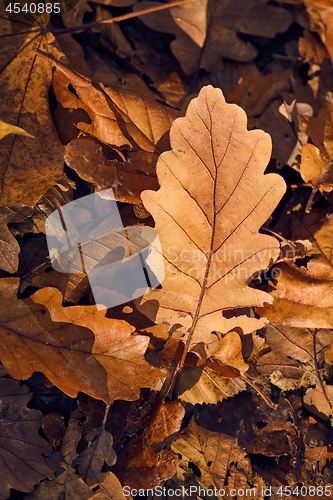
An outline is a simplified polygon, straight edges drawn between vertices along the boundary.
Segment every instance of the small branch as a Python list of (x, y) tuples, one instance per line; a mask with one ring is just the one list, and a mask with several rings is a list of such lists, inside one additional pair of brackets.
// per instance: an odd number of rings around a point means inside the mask
[(105, 429), (105, 427), (107, 420), (109, 412), (111, 406), (110, 404), (106, 404), (105, 412), (102, 424), (102, 429)]
[(50, 30), (54, 35), (57, 35), (67, 33), (71, 33), (84, 30), (88, 28), (97, 27), (107, 24), (111, 24), (117, 22), (119, 22), (137, 17), (144, 15), (153, 13), (170, 8), (194, 1), (195, 0), (175, 0), (165, 4), (145, 9), (141, 10), (142, 11), (131, 12), (127, 14), (110, 19), (102, 21), (98, 21), (89, 23), (79, 26)]
[(278, 408), (278, 405), (272, 402), (264, 392), (255, 384), (244, 375), (242, 374), (240, 374), (240, 378), (243, 380), (255, 390), (259, 396), (261, 396), (265, 403), (271, 408), (275, 410)]

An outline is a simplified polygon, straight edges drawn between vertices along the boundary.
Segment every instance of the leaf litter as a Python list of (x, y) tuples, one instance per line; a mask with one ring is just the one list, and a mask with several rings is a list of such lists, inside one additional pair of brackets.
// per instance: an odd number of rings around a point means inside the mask
[[(204, 0), (161, 2), (115, 0), (106, 2), (69, 4), (57, 18), (44, 14), (31, 16), (8, 14), (7, 2), (1, 2), (0, 36), (2, 40), (0, 85), (1, 211), (0, 267), (1, 307), (1, 421), (0, 454), (2, 461), (0, 496), (12, 500), (17, 492), (29, 500), (60, 497), (98, 500), (131, 497), (133, 490), (192, 488), (197, 499), (214, 486), (218, 498), (241, 498), (251, 489), (255, 498), (288, 498), (288, 487), (297, 497), (302, 490), (310, 498), (330, 497), (333, 486), (332, 453), (332, 236), (332, 165), (331, 102), (333, 93), (331, 7), (326, 0), (247, 1), (239, 2)], [(154, 226), (160, 239), (165, 277), (160, 286), (129, 302), (104, 311), (95, 305), (87, 273), (61, 273), (53, 268), (45, 247), (45, 221), (49, 214), (76, 199), (112, 188), (125, 226)], [(108, 233), (96, 242), (110, 252), (118, 239)], [(64, 406), (48, 408), (43, 393), (51, 403), (55, 393), (64, 401)], [(36, 371), (44, 375), (43, 390), (36, 382)]]

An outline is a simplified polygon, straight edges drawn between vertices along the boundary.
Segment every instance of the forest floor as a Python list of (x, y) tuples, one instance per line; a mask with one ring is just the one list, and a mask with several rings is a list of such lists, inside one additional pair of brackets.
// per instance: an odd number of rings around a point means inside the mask
[(239, 500), (321, 499), (333, 497), (333, 4), (332, 0), (195, 0), (179, 1), (114, 0), (11, 3), (1, 0), (0, 29), (0, 190), (0, 500), (119, 500), (125, 498)]

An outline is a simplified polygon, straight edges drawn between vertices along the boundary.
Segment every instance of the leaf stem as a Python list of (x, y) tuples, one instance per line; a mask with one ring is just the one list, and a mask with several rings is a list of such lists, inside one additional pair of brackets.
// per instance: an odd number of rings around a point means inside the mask
[(278, 405), (272, 402), (264, 392), (255, 384), (243, 374), (240, 374), (240, 378), (243, 380), (255, 390), (259, 396), (261, 396), (265, 403), (271, 408), (275, 410), (278, 408)]

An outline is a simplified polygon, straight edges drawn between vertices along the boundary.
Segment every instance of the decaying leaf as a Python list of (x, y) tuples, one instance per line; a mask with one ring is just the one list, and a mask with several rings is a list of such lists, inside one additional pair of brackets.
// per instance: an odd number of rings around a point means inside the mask
[(80, 475), (88, 486), (92, 486), (102, 482), (105, 474), (102, 470), (104, 463), (111, 467), (116, 461), (116, 455), (112, 447), (113, 441), (111, 434), (106, 431), (103, 427), (100, 428), (90, 436), (90, 441), (87, 447), (73, 463), (73, 466), (77, 466), (77, 470)]
[[(0, 200), (1, 206), (12, 206), (20, 204), (33, 206), (49, 187), (55, 184), (58, 179), (63, 176), (63, 148), (58, 138), (53, 125), (48, 102), (48, 91), (52, 76), (52, 68), (49, 62), (37, 57), (33, 50), (37, 47), (51, 53), (60, 58), (63, 54), (55, 47), (53, 34), (46, 31), (44, 35), (38, 30), (29, 32), (18, 33), (13, 37), (9, 36), (2, 39), (2, 46), (0, 64), (0, 92), (1, 96), (0, 115), (4, 121), (25, 130), (30, 135), (9, 135), (1, 141), (0, 168)], [(10, 34), (12, 29), (5, 10), (5, 1), (0, 1), (1, 29), (2, 34)], [(49, 15), (44, 15), (44, 21), (48, 22)], [(36, 106), (36, 96), (38, 96), (38, 106)], [(32, 16), (31, 25), (35, 24)]]
[[(264, 328), (265, 339), (271, 350), (270, 352), (264, 354), (258, 361), (257, 368), (260, 372), (270, 376), (272, 382), (281, 388), (286, 390), (290, 390), (302, 387), (308, 387), (316, 383), (315, 365), (317, 357), (322, 357), (324, 351), (330, 343), (333, 337), (333, 332), (328, 329), (318, 329), (315, 332), (305, 328), (293, 328), (275, 324), (271, 324)], [(277, 374), (281, 375), (280, 379)]]
[[(223, 68), (222, 57), (244, 62), (254, 59), (257, 54), (255, 47), (239, 38), (236, 33), (242, 33), (270, 37), (274, 37), (277, 32), (286, 30), (291, 22), (290, 14), (282, 8), (265, 5), (255, 0), (247, 0), (246, 5), (243, 1), (217, 0), (197, 0), (193, 3), (176, 6), (167, 11), (153, 13), (141, 17), (142, 21), (150, 27), (156, 30), (176, 35), (176, 40), (171, 42), (171, 49), (186, 74), (192, 74), (200, 68), (204, 68), (208, 71), (217, 71)], [(159, 2), (146, 1), (140, 3), (139, 7), (135, 6), (134, 10), (160, 5)]]
[(227, 102), (235, 103), (240, 106), (246, 111), (249, 118), (257, 116), (262, 114), (271, 102), (277, 98), (277, 92), (288, 92), (290, 89), (290, 70), (281, 70), (263, 76), (259, 71), (256, 66), (252, 65), (246, 68), (246, 72), (239, 79), (236, 86), (228, 90), (225, 94)]
[[(58, 470), (57, 477), (51, 481), (41, 484), (33, 494), (29, 496), (27, 500), (43, 500), (56, 495), (60, 498), (71, 498), (79, 500), (124, 500), (125, 496), (119, 480), (110, 472), (100, 472), (105, 462), (115, 462), (115, 454), (112, 446), (112, 436), (104, 430), (103, 422), (103, 403), (90, 400), (91, 408), (87, 411), (86, 396), (79, 399), (77, 408), (71, 412), (66, 431), (61, 444), (61, 453), (55, 454), (53, 458), (53, 464)], [(79, 464), (80, 476), (86, 475), (89, 485), (79, 476), (76, 470)], [(132, 499), (130, 494), (128, 499)]]
[(179, 401), (172, 401), (165, 403), (157, 404), (157, 408), (151, 410), (146, 427), (142, 432), (137, 434), (132, 442), (122, 450), (114, 469), (113, 469), (123, 484), (133, 488), (139, 489), (154, 488), (159, 485), (162, 481), (166, 480), (173, 476), (179, 463), (179, 459), (174, 451), (169, 449), (173, 436), (180, 428), (185, 413), (184, 409)]
[[(148, 163), (144, 164), (139, 161), (135, 161), (134, 155), (129, 152), (126, 154), (128, 161), (122, 161), (118, 154), (109, 147), (101, 143), (92, 137), (81, 137), (70, 142), (65, 151), (65, 160), (68, 165), (77, 172), (80, 177), (88, 182), (96, 184), (97, 191), (113, 187), (114, 196), (117, 201), (140, 204), (141, 200), (140, 195), (142, 191), (148, 187), (153, 190), (158, 190), (158, 182), (156, 177), (155, 166)], [(87, 170), (87, 163), (89, 167)]]
[(223, 316), (221, 310), (245, 307), (271, 301), (268, 295), (248, 287), (251, 278), (258, 270), (265, 267), (278, 256), (278, 244), (274, 238), (258, 234), (258, 230), (268, 217), (286, 188), (281, 177), (274, 174), (262, 175), (270, 154), (270, 139), (263, 131), (246, 131), (246, 115), (242, 109), (234, 105), (226, 104), (221, 91), (208, 85), (190, 104), (185, 117), (175, 121), (171, 129), (171, 139), (172, 151), (160, 155), (157, 170), (161, 188), (156, 192), (143, 192), (142, 197), (144, 205), (154, 218), (161, 243), (166, 275), (161, 290), (154, 290), (144, 296), (140, 305), (142, 312), (155, 322), (182, 325), (188, 336), (191, 348), (199, 345), (200, 357), (204, 357), (202, 347), (213, 352), (218, 348), (217, 338), (211, 331), (227, 332), (237, 325), (247, 334), (260, 325), (257, 319), (242, 315), (227, 318)]
[(10, 207), (12, 208), (6, 207), (0, 208), (0, 228), (1, 232), (0, 241), (0, 268), (8, 272), (13, 273), (17, 271), (18, 267), (18, 256), (20, 249), (19, 244), (6, 225), (13, 222), (20, 222), (32, 214), (32, 209), (25, 206)]
[(32, 395), (26, 385), (22, 385), (17, 381), (1, 376), (0, 381), (0, 465), (1, 470), (0, 479), (0, 499), (7, 500), (11, 488), (24, 492), (33, 492), (33, 487), (46, 477), (52, 480), (53, 472), (47, 464), (46, 456), (53, 450), (48, 442), (38, 434), (41, 426), (41, 412), (26, 407)]
[(182, 456), (181, 467), (186, 468), (189, 464), (194, 463), (199, 470), (199, 474), (193, 478), (193, 482), (206, 488), (214, 487), (218, 490), (223, 490), (227, 493), (231, 488), (235, 488), (239, 489), (248, 487), (252, 479), (252, 472), (250, 460), (238, 444), (237, 438), (209, 430), (198, 425), (193, 416), (190, 422), (185, 429), (181, 431), (179, 436), (172, 445), (172, 449)]
[(320, 214), (308, 215), (302, 218), (297, 216), (294, 234), (305, 236), (311, 241), (313, 248), (306, 254), (311, 258), (305, 267), (298, 267), (292, 263), (281, 263), (273, 268), (273, 272), (278, 280), (275, 289), (271, 294), (274, 298), (274, 303), (257, 309), (258, 313), (268, 318), (271, 322), (285, 324), (296, 327), (317, 328), (333, 328), (333, 320), (332, 281), (333, 277), (332, 260), (332, 236), (333, 219), (331, 215), (322, 218)]

